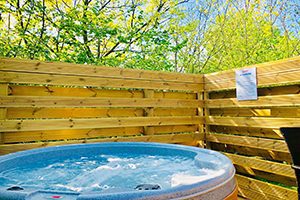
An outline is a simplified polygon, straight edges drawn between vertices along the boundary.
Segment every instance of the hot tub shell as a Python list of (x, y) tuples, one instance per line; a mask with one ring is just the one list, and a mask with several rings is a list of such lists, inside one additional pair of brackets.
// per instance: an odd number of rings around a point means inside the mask
[(85, 193), (54, 191), (35, 190), (28, 188), (19, 191), (7, 190), (7, 187), (0, 187), (0, 200), (28, 200), (43, 199), (84, 200), (100, 200), (135, 199), (143, 200), (174, 199), (183, 199), (220, 200), (224, 199), (229, 200), (237, 199), (237, 195), (236, 182), (234, 178), (235, 170), (230, 160), (225, 156), (217, 152), (205, 149), (180, 145), (174, 145), (154, 143), (140, 143), (135, 142), (131, 143), (100, 143), (72, 145), (50, 147), (24, 151), (6, 155), (0, 157), (0, 171), (10, 169), (15, 166), (24, 165), (49, 157), (55, 157), (66, 158), (75, 154), (85, 155), (99, 153), (104, 154), (116, 152), (127, 152), (134, 151), (143, 154), (155, 153), (169, 155), (194, 156), (194, 161), (204, 163), (200, 156), (210, 155), (221, 161), (224, 166), (225, 173), (209, 179), (197, 183), (186, 185), (182, 185), (160, 190), (142, 191), (131, 190), (127, 191), (117, 191)]

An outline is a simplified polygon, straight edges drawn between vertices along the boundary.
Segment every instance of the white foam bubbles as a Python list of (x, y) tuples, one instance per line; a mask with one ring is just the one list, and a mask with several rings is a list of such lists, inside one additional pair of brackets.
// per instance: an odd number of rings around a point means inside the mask
[(204, 168), (198, 170), (201, 172), (201, 175), (191, 175), (186, 173), (188, 172), (173, 174), (171, 178), (171, 187), (173, 187), (181, 185), (188, 185), (207, 180), (221, 175), (225, 173), (225, 169), (215, 170)]

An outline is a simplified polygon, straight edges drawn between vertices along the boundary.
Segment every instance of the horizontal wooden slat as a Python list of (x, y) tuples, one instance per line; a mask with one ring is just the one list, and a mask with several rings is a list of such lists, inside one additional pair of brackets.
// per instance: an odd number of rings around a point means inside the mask
[[(48, 86), (35, 86), (13, 85), (9, 85), (9, 95), (16, 96), (64, 96), (87, 97), (91, 97), (122, 98), (144, 98), (143, 90), (117, 90), (107, 89), (85, 88), (64, 87)], [(171, 91), (173, 92), (161, 91), (156, 91), (154, 94), (154, 98), (180, 99), (196, 99), (196, 93), (184, 92), (179, 92)]]
[(127, 136), (138, 135), (143, 133), (142, 127), (121, 127), (119, 128), (114, 128), (92, 129), (67, 130), (34, 131), (14, 132), (10, 132), (2, 133), (2, 143), (15, 143), (32, 142), (37, 141), (35, 142), (48, 141), (60, 140), (79, 139), (85, 139), (101, 137), (122, 136)]
[(220, 133), (230, 134), (241, 135), (250, 136), (267, 138), (278, 139), (283, 139), (283, 137), (279, 129), (262, 128), (248, 127), (233, 127), (227, 126), (211, 125), (210, 128), (211, 132)]
[(7, 108), (7, 119), (16, 119), (27, 118), (36, 119), (43, 118), (47, 119), (56, 118), (88, 118), (111, 117), (126, 117), (143, 116), (144, 112), (144, 108)]
[(213, 108), (209, 109), (210, 115), (217, 116), (223, 116), (244, 117), (253, 117), (257, 116), (268, 117), (292, 117), (290, 118), (296, 117), (300, 117), (300, 107), (273, 107), (271, 108)]
[(33, 108), (40, 107), (195, 107), (193, 108), (201, 107), (204, 103), (200, 100), (189, 100), (183, 99), (179, 100), (169, 99), (135, 98), (109, 98), (87, 97), (54, 97), (42, 96), (38, 97), (32, 96), (0, 96), (0, 107), (35, 107)]
[(236, 175), (236, 176), (238, 183), (239, 190), (239, 194), (249, 199), (270, 200), (276, 200), (280, 199), (285, 200), (297, 200), (297, 191), (286, 188), (276, 185), (261, 181), (251, 178), (240, 175)]
[(90, 87), (97, 87), (120, 88), (128, 88), (149, 89), (172, 90), (194, 91), (195, 92), (203, 91), (203, 85), (199, 83), (191, 83), (169, 82), (162, 82), (156, 81), (156, 82), (145, 80), (144, 81), (127, 79), (123, 80), (122, 79), (106, 78), (82, 76), (62, 75), (40, 74), (21, 73), (15, 72), (0, 72), (0, 83), (32, 84), (53, 85), (73, 86)]
[(14, 85), (10, 84), (9, 87), (9, 96), (58, 96), (81, 97), (93, 97), (116, 98), (143, 98), (143, 91), (141, 90), (122, 90), (104, 89), (90, 88), (92, 87), (86, 88), (67, 87), (47, 86), (36, 86), (30, 85), (32, 86), (22, 85)]
[(173, 117), (141, 117), (119, 118), (104, 118), (82, 119), (59, 119), (37, 120), (0, 120), (0, 130), (3, 132), (25, 131), (44, 130), (50, 130), (73, 129), (100, 128), (124, 127), (143, 126), (173, 125), (182, 125), (199, 124), (203, 123), (203, 117), (183, 116), (175, 116)]
[(228, 153), (223, 153), (232, 160), (233, 164), (242, 166), (267, 172), (277, 174), (282, 176), (289, 177), (294, 179), (296, 178), (295, 175), (294, 171), (291, 167), (291, 165), (273, 162), (253, 157), (249, 157), (245, 156), (232, 154)]
[(258, 138), (254, 137), (240, 136), (225, 134), (208, 133), (206, 136), (207, 141), (212, 142), (218, 143), (235, 145), (247, 147), (258, 148), (267, 150), (271, 151), (275, 151), (287, 153), (289, 152), (286, 144), (285, 141), (281, 140), (270, 139)]
[(177, 73), (171, 72), (151, 71), (143, 70), (129, 69), (110, 67), (105, 67), (89, 65), (72, 64), (68, 63), (54, 62), (46, 62), (27, 60), (21, 60), (4, 58), (0, 58), (0, 71), (13, 71), (33, 73), (45, 73), (71, 75), (86, 76), (95, 77), (118, 78), (135, 79), (144, 80), (165, 81), (182, 82), (203, 83), (202, 75), (190, 74)]
[(300, 107), (275, 107), (277, 108), (272, 108), (271, 111), (271, 116), (276, 117), (300, 117)]
[(192, 132), (199, 132), (197, 128), (197, 125), (172, 125), (170, 126), (150, 126), (148, 127), (153, 127), (154, 133), (155, 134), (171, 133)]
[(239, 174), (252, 177), (257, 177), (257, 178), (272, 182), (276, 183), (280, 183), (282, 185), (289, 187), (297, 186), (296, 180), (295, 178), (279, 175), (275, 173), (271, 173), (259, 170), (245, 166), (237, 165), (235, 164), (236, 173)]
[[(298, 71), (291, 70), (290, 72), (280, 73), (274, 76), (267, 76), (263, 77), (262, 75), (258, 75), (258, 81), (257, 85), (261, 87), (275, 84), (290, 84), (299, 83), (300, 71), (300, 69), (298, 69)], [(207, 91), (220, 90), (228, 89), (232, 89), (236, 87), (236, 83), (235, 79), (232, 79), (227, 82), (223, 82), (211, 83), (213, 84), (206, 83), (205, 88)]]
[(257, 147), (250, 147), (246, 146), (236, 145), (221, 143), (210, 142), (211, 149), (218, 151), (233, 153), (238, 153), (243, 155), (252, 156), (256, 156), (261, 157), (265, 159), (277, 161), (281, 162), (292, 163), (292, 161), (290, 153), (288, 152), (271, 151), (266, 149), (264, 149)]
[[(9, 119), (32, 118), (34, 119), (45, 118), (49, 119), (54, 118), (85, 118), (108, 117), (125, 117), (144, 116), (144, 108), (7, 108), (7, 114), (6, 118)], [(197, 114), (195, 108), (155, 108), (153, 114), (155, 116), (194, 116)]]
[[(273, 87), (258, 88), (258, 96), (267, 96), (278, 95), (295, 94), (299, 94), (300, 92), (300, 84), (296, 84), (294, 85), (285, 85), (277, 86), (277, 85)], [(214, 99), (231, 98), (236, 98), (236, 91), (235, 89), (231, 89), (229, 90), (219, 91), (215, 91), (209, 92), (209, 95), (210, 99)]]
[(193, 116), (197, 115), (197, 109), (193, 108), (154, 108), (153, 113), (154, 116)]
[(217, 116), (226, 116), (241, 117), (245, 117), (254, 116), (252, 117), (259, 116), (271, 116), (271, 109), (261, 108), (211, 108), (213, 109), (209, 109), (209, 111), (210, 115)]
[(56, 142), (47, 142), (16, 144), (8, 144), (0, 145), (0, 155), (29, 149), (45, 147), (51, 146), (82, 143), (106, 142), (134, 142), (132, 141), (141, 142), (154, 142), (169, 143), (173, 143), (193, 145), (193, 146), (197, 145), (199, 140), (203, 137), (203, 134), (198, 134), (200, 133), (194, 134), (189, 133), (187, 134), (176, 134), (154, 135), (143, 136), (125, 137), (103, 138), (99, 139), (81, 140), (60, 141)]
[[(286, 66), (292, 66), (292, 69), (297, 67), (299, 64), (300, 60), (300, 56), (295, 56), (295, 57), (283, 59), (279, 60), (256, 64), (249, 66), (241, 66), (239, 67), (243, 67), (239, 69), (255, 67), (257, 68), (257, 73), (262, 74), (266, 74), (272, 75), (276, 74), (280, 72), (290, 71), (290, 68)], [(222, 81), (235, 78), (235, 70), (237, 69), (232, 69), (230, 70), (229, 70), (207, 74), (207, 77), (209, 77), (209, 80), (216, 81)], [(221, 76), (222, 80), (220, 78)]]
[(206, 123), (210, 125), (234, 126), (247, 127), (254, 127), (269, 128), (290, 127), (299, 127), (300, 125), (300, 118), (283, 118), (263, 117), (226, 117), (214, 116), (210, 116), (206, 118)]
[(182, 91), (181, 92), (175, 91), (155, 91), (154, 93), (154, 97), (152, 98), (157, 98), (174, 99), (197, 99), (197, 93), (190, 92), (186, 92)]
[(269, 96), (259, 97), (258, 100), (246, 101), (239, 101), (235, 98), (220, 99), (208, 100), (206, 102), (206, 106), (209, 108), (228, 108), (233, 107), (231, 108), (242, 107), (273, 107), (294, 106), (300, 106), (300, 94), (292, 94), (290, 95), (285, 95)]
[[(257, 67), (257, 74), (258, 86), (270, 85), (274, 84), (293, 83), (299, 83), (300, 71), (300, 56), (288, 59), (276, 62), (273, 62), (250, 66), (244, 68)], [(235, 70), (231, 70), (225, 72), (217, 73), (213, 73), (205, 76), (205, 89), (209, 91), (218, 90), (231, 89), (236, 87), (235, 74)]]
[[(83, 139), (83, 138), (87, 139), (101, 137), (122, 136), (139, 135), (144, 133), (143, 127), (122, 127), (120, 128), (110, 128), (94, 129), (64, 130), (57, 130), (47, 131), (49, 130), (41, 131), (32, 131), (12, 132), (8, 132), (2, 133), (2, 143), (11, 143), (41, 141), (47, 141), (75, 139)], [(191, 132), (197, 132), (197, 129), (196, 125), (176, 125), (171, 126), (153, 126), (154, 134), (172, 133)]]

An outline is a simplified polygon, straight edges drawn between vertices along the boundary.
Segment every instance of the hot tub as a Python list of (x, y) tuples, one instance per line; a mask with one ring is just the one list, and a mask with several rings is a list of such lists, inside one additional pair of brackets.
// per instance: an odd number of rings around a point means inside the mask
[(153, 200), (160, 199), (211, 199), (215, 200), (222, 199), (237, 199), (236, 186), (234, 177), (235, 169), (231, 162), (226, 156), (214, 151), (189, 146), (152, 143), (94, 143), (86, 144), (59, 146), (37, 149), (14, 153), (0, 157), (0, 199), (22, 199), (31, 200), (35, 199), (92, 200), (104, 200), (135, 199), (144, 200), (149, 199)]

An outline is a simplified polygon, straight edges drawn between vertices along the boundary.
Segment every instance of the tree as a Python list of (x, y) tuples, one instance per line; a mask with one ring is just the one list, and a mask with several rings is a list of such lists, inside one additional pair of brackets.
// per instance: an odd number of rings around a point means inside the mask
[[(186, 71), (200, 73), (205, 73), (235, 68), (258, 63), (299, 55), (300, 51), (299, 25), (300, 13), (299, 14), (300, 3), (296, 1), (236, 1), (232, 0), (230, 1), (210, 1), (210, 3), (202, 4), (198, 9), (199, 14), (197, 14), (199, 21), (198, 28), (197, 39), (193, 43), (188, 45), (185, 51), (187, 60)], [(193, 66), (188, 64), (193, 62)]]
[(1, 41), (0, 55), (8, 57), (18, 57), (45, 60), (55, 60), (79, 63), (90, 63), (129, 67), (134, 68), (142, 68), (166, 70), (173, 70), (173, 64), (167, 59), (172, 50), (171, 46), (168, 26), (167, 24), (171, 16), (184, 1), (150, 0), (152, 1), (140, 0), (84, 0), (80, 1), (72, 0), (61, 0), (57, 1), (47, 0), (26, 0), (22, 1), (18, 0), (9, 0), (1, 3), (1, 12), (2, 20), (0, 37)]
[(245, 9), (237, 10), (239, 11), (230, 10), (227, 17), (226, 15), (216, 17), (216, 24), (212, 25), (204, 35), (204, 39), (211, 42), (205, 43), (204, 47), (207, 52), (206, 56), (210, 57), (204, 69), (205, 72), (210, 72), (233, 68), (284, 58), (299, 54), (299, 38), (297, 38), (290, 32), (288, 37), (286, 34), (282, 34), (279, 28), (272, 21), (265, 18), (260, 11), (261, 8), (256, 4), (249, 4)]
[(300, 2), (296, 0), (254, 0), (213, 0), (209, 1), (203, 0), (0, 0), (0, 56), (80, 63), (88, 63), (133, 68), (174, 71), (190, 73), (203, 73), (221, 70), (299, 55), (300, 38), (299, 34), (300, 26)]

